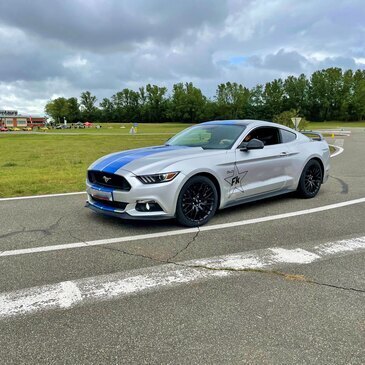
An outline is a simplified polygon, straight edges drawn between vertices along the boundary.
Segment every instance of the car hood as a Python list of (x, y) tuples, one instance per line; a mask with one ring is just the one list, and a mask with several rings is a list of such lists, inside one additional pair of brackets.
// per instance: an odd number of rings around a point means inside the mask
[(92, 164), (89, 168), (89, 170), (103, 171), (104, 172), (118, 174), (119, 170), (126, 170), (135, 174), (151, 174), (155, 173), (168, 172), (170, 166), (182, 161), (189, 159), (193, 159), (197, 157), (202, 157), (203, 154), (208, 156), (228, 151), (223, 150), (204, 150), (200, 147), (170, 146), (154, 146), (156, 147), (151, 147), (124, 151), (111, 154), (101, 158)]

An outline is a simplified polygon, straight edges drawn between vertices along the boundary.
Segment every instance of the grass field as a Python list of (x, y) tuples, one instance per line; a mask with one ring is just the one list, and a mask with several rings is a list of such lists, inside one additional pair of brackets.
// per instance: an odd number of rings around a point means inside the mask
[(329, 121), (327, 122), (310, 122), (307, 128), (312, 130), (321, 129), (342, 128), (344, 129), (349, 128), (354, 128), (358, 127), (365, 128), (365, 121), (357, 122), (345, 122), (333, 121)]
[[(170, 136), (187, 127), (187, 124), (174, 124), (164, 125), (157, 124), (153, 125), (143, 125), (139, 126), (137, 135), (129, 135), (129, 129), (106, 129), (110, 134), (115, 130), (115, 135), (103, 135), (104, 129), (94, 129), (80, 130), (63, 130), (62, 133), (53, 134), (53, 130), (41, 134), (21, 133), (0, 133), (0, 143), (2, 154), (2, 158), (0, 162), (0, 197), (8, 197), (78, 191), (85, 190), (85, 183), (86, 169), (93, 161), (106, 154), (123, 150), (147, 146), (163, 144)], [(138, 133), (155, 133), (146, 135)], [(84, 134), (74, 134), (79, 131)]]
[[(100, 129), (91, 128), (87, 129), (57, 130), (52, 130), (39, 134), (13, 132), (13, 133), (0, 133), (0, 143), (2, 154), (0, 165), (0, 197), (7, 197), (80, 191), (85, 190), (85, 179), (87, 167), (98, 158), (106, 154), (127, 149), (163, 144), (170, 136), (187, 127), (187, 124), (139, 124), (138, 129), (138, 135), (129, 135), (130, 124), (125, 124), (125, 128), (120, 128), (121, 124), (106, 124)], [(365, 123), (345, 123), (336, 125), (327, 123), (312, 123), (309, 129), (330, 128), (343, 128), (355, 126), (365, 127)]]

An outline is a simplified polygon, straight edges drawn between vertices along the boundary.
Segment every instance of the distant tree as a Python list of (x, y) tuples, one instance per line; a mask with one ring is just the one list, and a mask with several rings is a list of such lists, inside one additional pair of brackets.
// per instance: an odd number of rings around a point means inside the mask
[(283, 105), (283, 109), (286, 110), (294, 109), (298, 110), (298, 112), (303, 114), (307, 112), (308, 104), (309, 81), (303, 73), (298, 78), (294, 76), (290, 76), (285, 79), (283, 87), (284, 87)]
[(60, 97), (53, 100), (48, 101), (45, 107), (45, 113), (51, 117), (56, 123), (63, 123), (65, 116), (67, 120), (68, 112), (68, 103), (67, 99), (63, 97)]
[(66, 118), (68, 122), (74, 123), (79, 121), (81, 116), (81, 115), (77, 98), (73, 97), (72, 97), (68, 99), (67, 98), (66, 114)]
[(106, 98), (103, 98), (102, 102), (100, 102), (101, 114), (100, 122), (113, 122), (115, 121), (114, 116), (115, 118), (115, 109), (113, 103), (110, 99)]
[(227, 83), (218, 85), (216, 93), (217, 112), (219, 119), (241, 119), (246, 117), (248, 112), (250, 97), (250, 93), (249, 89), (240, 84), (228, 82)]
[(282, 79), (276, 79), (271, 82), (265, 84), (263, 96), (265, 108), (264, 109), (264, 118), (270, 120), (276, 115), (283, 111), (284, 93), (284, 87)]
[(342, 70), (338, 68), (330, 68), (328, 69), (314, 72), (311, 77), (310, 82), (309, 99), (310, 105), (309, 107), (310, 111), (309, 115), (311, 119), (320, 121), (338, 119), (340, 115), (341, 100), (343, 96), (342, 91), (343, 80), (342, 75)]
[(353, 76), (353, 94), (351, 100), (350, 114), (354, 120), (365, 120), (365, 70), (357, 70)]
[(266, 110), (264, 95), (264, 90), (263, 85), (258, 84), (250, 90), (250, 96), (248, 106), (247, 117), (253, 119), (265, 119), (267, 114)]
[(97, 100), (96, 96), (94, 96), (88, 91), (84, 92), (82, 92), (80, 98), (80, 107), (82, 115), (84, 121), (90, 121), (95, 122), (97, 118), (98, 114), (98, 109), (95, 105)]
[(124, 122), (135, 122), (140, 121), (141, 110), (139, 100), (140, 102), (140, 97), (139, 93), (126, 88), (112, 96), (112, 102), (115, 112), (117, 121)]
[(339, 68), (329, 68), (317, 71), (308, 78), (303, 74), (299, 76), (289, 76), (285, 79), (276, 79), (263, 85), (259, 84), (249, 89), (235, 82), (227, 82), (218, 85), (214, 99), (210, 99), (205, 96), (200, 89), (190, 82), (184, 83), (178, 83), (174, 85), (170, 97), (166, 87), (149, 84), (141, 87), (136, 91), (126, 88), (116, 93), (110, 98), (105, 98), (99, 103), (100, 109), (96, 106), (97, 99), (88, 91), (81, 93), (80, 104), (76, 98), (59, 98), (48, 101), (45, 107), (45, 112), (57, 122), (63, 122), (64, 118), (71, 122), (80, 119), (84, 121), (133, 122), (137, 121), (150, 123), (157, 122), (177, 121), (193, 123), (206, 120), (225, 119), (242, 119), (246, 118), (270, 120), (281, 115), (288, 117), (287, 111), (295, 110), (297, 114), (310, 120), (322, 121), (327, 120), (365, 120), (365, 70), (347, 70), (343, 71)]
[(179, 83), (174, 85), (173, 86), (173, 90), (169, 105), (169, 115), (171, 120), (181, 122), (187, 122), (192, 123), (201, 122), (203, 119), (206, 101), (206, 97), (202, 94), (201, 90), (197, 88), (191, 83)]
[(144, 118), (144, 122), (163, 122), (167, 121), (168, 104), (168, 100), (166, 96), (167, 92), (167, 87), (161, 87), (154, 85), (148, 84), (146, 87), (146, 102), (144, 106), (144, 112), (143, 110)]

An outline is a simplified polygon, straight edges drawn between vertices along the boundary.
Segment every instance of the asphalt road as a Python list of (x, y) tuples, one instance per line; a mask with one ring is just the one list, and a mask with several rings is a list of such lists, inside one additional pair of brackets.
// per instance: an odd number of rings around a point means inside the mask
[[(84, 208), (85, 195), (21, 200), (0, 201), (0, 364), (326, 364), (365, 364), (365, 352), (365, 201), (342, 206), (334, 204), (354, 201), (365, 197), (365, 130), (352, 128), (350, 136), (335, 137), (345, 150), (331, 161), (331, 177), (314, 200), (302, 200), (290, 195), (233, 208), (218, 213), (204, 231), (186, 231), (173, 221), (155, 222), (127, 222), (100, 216)], [(243, 225), (222, 227), (216, 225), (244, 221)], [(280, 219), (274, 217), (283, 213), (294, 213)], [(212, 262), (200, 259), (220, 256)], [(321, 211), (314, 208), (330, 206)]]

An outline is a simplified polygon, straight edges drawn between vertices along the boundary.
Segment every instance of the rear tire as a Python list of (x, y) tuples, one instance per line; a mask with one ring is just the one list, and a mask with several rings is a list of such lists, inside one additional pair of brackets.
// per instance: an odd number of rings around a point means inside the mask
[(204, 176), (194, 176), (187, 181), (180, 191), (177, 203), (176, 212), (176, 220), (182, 225), (189, 227), (197, 227), (206, 224), (214, 215), (218, 205), (218, 195), (217, 190), (213, 182), (208, 178)]
[(297, 191), (299, 197), (306, 199), (315, 197), (318, 193), (320, 189), (323, 179), (323, 173), (322, 168), (320, 164), (317, 160), (310, 160), (305, 166), (302, 172)]

